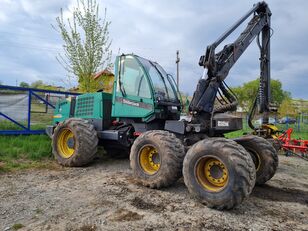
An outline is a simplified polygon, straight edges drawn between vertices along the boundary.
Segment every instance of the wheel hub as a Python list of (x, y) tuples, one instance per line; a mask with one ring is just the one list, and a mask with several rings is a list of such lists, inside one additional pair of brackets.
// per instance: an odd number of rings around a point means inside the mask
[(157, 168), (160, 162), (160, 159), (158, 153), (156, 151), (152, 151), (149, 156), (149, 161), (152, 166), (157, 166)]
[(210, 169), (209, 171), (211, 176), (216, 179), (222, 178), (223, 174), (223, 171), (221, 167), (217, 165), (213, 165)]
[(200, 159), (197, 163), (196, 168), (196, 176), (199, 183), (200, 184), (207, 190), (216, 192), (221, 190), (224, 188), (228, 181), (228, 171), (223, 162), (213, 157), (205, 157)]
[(160, 156), (155, 147), (148, 145), (144, 147), (143, 147), (140, 152), (139, 161), (141, 167), (146, 174), (152, 175), (156, 173), (159, 170), (160, 166)]
[(223, 186), (225, 182), (227, 179), (227, 174), (226, 169), (223, 163), (218, 160), (216, 160), (212, 159), (212, 160), (207, 161), (205, 168), (205, 175), (209, 182), (213, 184), (215, 186)]
[(69, 137), (71, 138), (68, 138), (67, 142), (67, 146), (71, 149), (73, 149), (75, 144), (74, 138), (73, 137)]

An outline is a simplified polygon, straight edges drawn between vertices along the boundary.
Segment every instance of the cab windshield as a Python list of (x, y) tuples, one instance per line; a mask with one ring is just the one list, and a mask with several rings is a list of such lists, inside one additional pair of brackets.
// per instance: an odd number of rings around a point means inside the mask
[(178, 103), (179, 101), (176, 94), (175, 89), (172, 84), (171, 80), (161, 66), (156, 63), (150, 61), (140, 57), (137, 57), (144, 67), (151, 78), (154, 89), (156, 99), (160, 99), (160, 101), (173, 102), (174, 102)]

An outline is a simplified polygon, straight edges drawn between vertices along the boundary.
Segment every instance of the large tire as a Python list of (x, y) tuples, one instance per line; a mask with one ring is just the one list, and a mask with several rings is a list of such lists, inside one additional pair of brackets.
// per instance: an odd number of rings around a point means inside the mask
[(55, 129), (52, 139), (52, 150), (54, 155), (56, 159), (61, 165), (65, 166), (76, 167), (83, 166), (87, 164), (92, 161), (97, 151), (98, 137), (93, 125), (87, 121), (82, 119), (75, 118), (71, 118), (58, 125)]
[(184, 182), (191, 194), (209, 207), (221, 210), (224, 209), (230, 209), (240, 204), (251, 192), (254, 186), (256, 177), (254, 164), (248, 152), (234, 141), (223, 138), (209, 138), (198, 142), (190, 148), (184, 159), (183, 170)]
[(273, 177), (277, 169), (278, 165), (278, 157), (277, 152), (271, 143), (265, 139), (261, 137), (249, 135), (234, 140), (245, 148), (250, 154), (255, 164), (256, 172), (256, 185), (262, 185)]
[(149, 131), (142, 134), (135, 140), (132, 146), (130, 154), (130, 164), (133, 171), (133, 174), (136, 180), (143, 185), (152, 188), (159, 188), (166, 187), (176, 182), (181, 176), (183, 160), (185, 155), (184, 146), (180, 140), (173, 134), (167, 131), (153, 130), (154, 131)]

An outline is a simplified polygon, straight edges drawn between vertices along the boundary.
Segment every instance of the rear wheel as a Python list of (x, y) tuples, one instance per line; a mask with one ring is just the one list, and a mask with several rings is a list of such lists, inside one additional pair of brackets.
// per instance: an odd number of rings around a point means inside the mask
[(135, 140), (131, 149), (130, 158), (130, 164), (136, 179), (143, 185), (153, 188), (158, 188), (167, 187), (177, 181), (181, 174), (183, 159), (185, 154), (184, 147), (180, 140), (173, 134), (167, 131), (153, 130), (154, 131), (149, 131), (142, 134)]
[(251, 192), (255, 183), (255, 173), (254, 164), (248, 152), (234, 141), (221, 138), (210, 138), (198, 142), (190, 148), (184, 159), (183, 170), (184, 181), (190, 193), (196, 197), (209, 207), (212, 207), (218, 209), (229, 209), (234, 207), (241, 203)]
[(64, 166), (82, 166), (87, 164), (92, 161), (97, 151), (98, 138), (94, 126), (85, 120), (76, 118), (72, 118), (65, 121), (57, 126), (52, 137), (52, 150), (55, 157), (60, 164)]
[(271, 143), (262, 137), (248, 135), (235, 140), (246, 149), (250, 154), (255, 164), (256, 172), (256, 184), (259, 185), (263, 184), (269, 180), (273, 177), (277, 169), (278, 165), (278, 157), (277, 152)]

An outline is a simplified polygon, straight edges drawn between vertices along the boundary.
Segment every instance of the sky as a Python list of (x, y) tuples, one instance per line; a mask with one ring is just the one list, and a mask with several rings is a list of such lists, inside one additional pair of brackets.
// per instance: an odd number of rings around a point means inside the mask
[[(252, 7), (258, 1), (242, 0), (221, 0), (217, 1), (209, 0), (157, 0), (153, 1), (131, 0), (98, 0), (102, 17), (105, 8), (107, 8), (107, 19), (111, 21), (110, 30), (112, 41), (113, 60), (119, 53), (133, 53), (160, 63), (168, 73), (175, 75), (176, 71), (176, 50), (180, 51), (180, 91), (192, 95), (204, 69), (198, 65), (199, 57), (204, 54), (207, 46), (212, 43), (226, 30)], [(56, 24), (55, 18), (60, 15), (60, 9), (63, 8), (65, 17), (70, 17), (72, 10), (76, 5), (76, 0), (0, 0), (0, 82), (7, 85), (17, 85), (22, 81), (30, 83), (37, 80), (42, 80), (48, 84), (60, 85), (69, 88), (75, 85), (76, 81), (68, 81), (67, 73), (56, 59), (57, 54), (62, 52), (62, 41), (59, 33), (51, 26)], [(272, 27), (274, 31), (271, 41), (271, 73), (272, 79), (279, 79), (283, 85), (283, 89), (290, 92), (294, 98), (308, 99), (308, 47), (307, 43), (308, 33), (308, 0), (268, 0), (267, 2), (272, 12)], [(255, 41), (250, 46), (231, 70), (226, 80), (230, 86), (238, 86), (259, 76), (259, 50)], [(240, 27), (223, 45), (233, 42), (244, 28)]]

